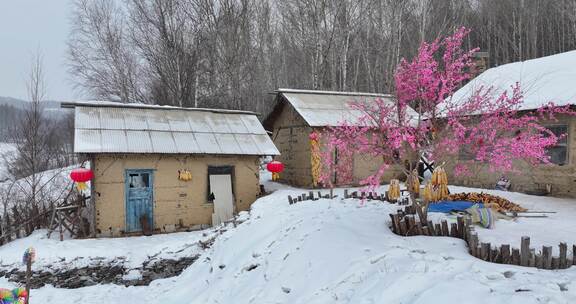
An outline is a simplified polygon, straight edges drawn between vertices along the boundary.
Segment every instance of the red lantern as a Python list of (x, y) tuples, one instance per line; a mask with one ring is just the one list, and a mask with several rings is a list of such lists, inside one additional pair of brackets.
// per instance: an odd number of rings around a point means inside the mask
[(272, 172), (272, 180), (275, 181), (279, 179), (279, 173), (283, 171), (284, 169), (284, 164), (278, 161), (273, 161), (267, 164), (267, 170), (270, 172)]
[(91, 180), (94, 176), (93, 171), (89, 169), (83, 168), (76, 168), (78, 169), (73, 169), (70, 174), (70, 178), (75, 182), (77, 183), (77, 187), (79, 191), (83, 191), (83, 190), (87, 189), (86, 182)]
[(92, 170), (84, 168), (76, 168), (78, 169), (73, 169), (70, 174), (70, 178), (75, 182), (86, 182), (92, 179), (94, 175), (93, 174)]

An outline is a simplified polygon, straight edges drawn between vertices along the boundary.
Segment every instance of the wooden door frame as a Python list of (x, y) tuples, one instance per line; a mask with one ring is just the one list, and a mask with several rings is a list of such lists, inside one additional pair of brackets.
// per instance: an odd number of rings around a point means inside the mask
[(124, 225), (124, 229), (126, 233), (137, 232), (135, 231), (128, 231), (128, 219), (127, 221), (128, 213), (128, 204), (129, 200), (128, 198), (129, 194), (129, 190), (128, 177), (129, 173), (149, 173), (149, 186), (151, 193), (150, 197), (151, 211), (151, 230), (154, 231), (154, 173), (155, 169), (125, 169), (124, 176), (125, 201), (124, 208), (125, 206)]

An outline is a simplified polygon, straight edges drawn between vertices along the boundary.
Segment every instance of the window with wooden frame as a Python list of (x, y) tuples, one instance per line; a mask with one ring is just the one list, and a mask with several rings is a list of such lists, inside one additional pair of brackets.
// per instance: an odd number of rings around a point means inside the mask
[(568, 163), (568, 125), (550, 125), (545, 127), (552, 132), (555, 136), (562, 137), (558, 140), (557, 144), (551, 147), (547, 148), (547, 153), (550, 158), (550, 162), (554, 164), (560, 165), (564, 165)]

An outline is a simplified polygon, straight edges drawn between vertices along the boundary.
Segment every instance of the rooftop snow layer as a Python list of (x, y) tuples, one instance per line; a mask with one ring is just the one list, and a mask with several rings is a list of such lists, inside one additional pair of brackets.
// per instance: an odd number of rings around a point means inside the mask
[(237, 111), (233, 112), (207, 109), (199, 110), (193, 110), (170, 107), (146, 106), (126, 106), (105, 104), (101, 106), (94, 104), (83, 106), (75, 103), (75, 137), (74, 152), (79, 153), (151, 153), (196, 154), (264, 155), (278, 155), (279, 153), (254, 113)]
[(357, 123), (362, 116), (366, 115), (362, 111), (351, 109), (350, 103), (354, 102), (363, 103), (371, 103), (378, 98), (387, 99), (391, 100), (391, 95), (368, 93), (319, 91), (305, 90), (280, 89), (276, 92), (281, 93), (311, 127), (315, 127), (336, 126), (340, 125), (345, 121), (352, 124)]
[(553, 102), (557, 105), (576, 104), (576, 50), (564, 53), (520, 62), (516, 62), (489, 69), (471, 81), (455, 93), (453, 97), (454, 101), (464, 100), (473, 95), (475, 91), (482, 88), (486, 89), (492, 87), (494, 98), (505, 91), (511, 92), (511, 87), (518, 82), (524, 94), (524, 102), (519, 109), (523, 110), (527, 110), (539, 108), (549, 102)]

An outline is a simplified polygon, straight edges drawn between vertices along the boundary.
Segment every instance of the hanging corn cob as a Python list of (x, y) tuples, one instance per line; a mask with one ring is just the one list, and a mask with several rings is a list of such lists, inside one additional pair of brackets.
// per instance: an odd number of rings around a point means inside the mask
[(320, 146), (319, 141), (319, 135), (317, 132), (313, 132), (309, 135), (311, 154), (311, 166), (313, 185), (315, 187), (317, 187), (320, 178), (321, 164)]
[(446, 199), (449, 195), (447, 175), (443, 167), (439, 166), (434, 169), (432, 176), (430, 187), (429, 191), (431, 191), (430, 198), (431, 196), (431, 201), (437, 201)]
[(422, 195), (424, 202), (429, 202), (434, 200), (433, 197), (434, 189), (433, 191), (433, 186), (431, 183), (427, 183), (424, 187)]
[(395, 179), (391, 179), (393, 180), (390, 180), (390, 183), (388, 191), (388, 198), (393, 201), (398, 199), (399, 197), (400, 199), (400, 189), (399, 180)]
[(409, 191), (415, 194), (419, 194), (420, 190), (420, 183), (418, 174), (417, 170), (413, 170), (409, 177), (408, 182), (408, 187)]

